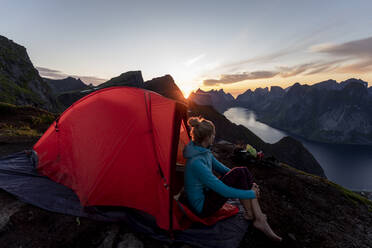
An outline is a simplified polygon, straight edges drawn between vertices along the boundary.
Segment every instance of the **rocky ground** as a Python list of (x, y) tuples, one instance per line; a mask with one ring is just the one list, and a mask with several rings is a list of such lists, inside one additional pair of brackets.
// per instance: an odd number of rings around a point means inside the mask
[[(272, 227), (281, 235), (289, 238), (293, 243), (289, 247), (372, 247), (372, 203), (322, 178), (296, 170), (283, 164), (278, 167), (271, 167), (264, 165), (252, 165), (247, 165), (261, 188), (262, 194), (260, 201)], [(181, 244), (171, 245), (149, 238), (142, 234), (132, 231), (130, 227), (122, 223), (106, 223), (49, 212), (21, 202), (11, 195), (0, 190), (0, 242), (5, 247), (164, 247), (189, 247)], [(241, 243), (241, 247), (276, 247), (260, 233), (251, 228)], [(236, 165), (234, 161), (233, 145), (224, 144), (213, 147), (217, 157), (228, 166), (232, 167)], [(25, 141), (17, 149), (15, 143), (9, 146), (2, 144), (0, 148), (4, 156), (4, 148), (10, 153), (28, 148)]]
[[(293, 168), (282, 163), (276, 165), (261, 163), (252, 163), (248, 160), (238, 158), (234, 151), (235, 145), (226, 143), (214, 145), (213, 150), (217, 158), (229, 167), (240, 166), (248, 166), (261, 190), (260, 200), (263, 211), (267, 214), (269, 222), (277, 233), (291, 242), (283, 247), (372, 247), (372, 203), (365, 198), (341, 187), (321, 177), (315, 176)], [(184, 244), (169, 244), (152, 239), (143, 234), (136, 232), (124, 223), (112, 223), (100, 222), (82, 218), (49, 212), (22, 202), (0, 189), (0, 244), (4, 247), (98, 247), (102, 248), (121, 247), (153, 247), (157, 248), (174, 247), (190, 247)], [(26, 149), (30, 149), (40, 136), (47, 124), (34, 126), (30, 125), (30, 129), (24, 128), (25, 132), (14, 132), (18, 127), (25, 126), (29, 118), (23, 119), (24, 114), (9, 114), (7, 118), (3, 111), (0, 120), (0, 156), (6, 155)], [(240, 246), (245, 248), (252, 247), (262, 248), (267, 247), (277, 247), (252, 227), (246, 234)], [(28, 115), (40, 117), (40, 113), (29, 110)]]
[(366, 198), (367, 198), (372, 201), (372, 192), (366, 191), (358, 191), (355, 193), (357, 193)]

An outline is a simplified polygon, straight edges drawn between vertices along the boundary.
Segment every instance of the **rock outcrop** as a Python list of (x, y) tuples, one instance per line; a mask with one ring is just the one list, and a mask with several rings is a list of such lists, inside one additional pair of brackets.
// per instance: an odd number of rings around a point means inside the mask
[(140, 88), (144, 88), (144, 83), (141, 71), (128, 71), (103, 83), (98, 86), (99, 89), (115, 86), (127, 86)]
[(29, 57), (25, 48), (2, 36), (0, 36), (0, 102), (3, 102), (20, 105), (30, 105), (46, 109), (50, 111), (57, 112), (62, 108), (52, 96), (52, 91), (48, 84), (43, 81), (38, 72), (34, 67)]
[(145, 84), (144, 88), (158, 93), (166, 97), (179, 101), (183, 103), (187, 103), (181, 91), (174, 81), (174, 79), (169, 75), (165, 75), (165, 76), (154, 78), (145, 82)]

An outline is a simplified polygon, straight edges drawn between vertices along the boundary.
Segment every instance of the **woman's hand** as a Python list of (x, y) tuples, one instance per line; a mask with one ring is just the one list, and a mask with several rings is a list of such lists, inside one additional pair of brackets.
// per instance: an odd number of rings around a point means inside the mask
[(255, 192), (257, 199), (260, 195), (260, 191), (259, 186), (255, 183), (253, 183), (252, 188), (252, 190)]

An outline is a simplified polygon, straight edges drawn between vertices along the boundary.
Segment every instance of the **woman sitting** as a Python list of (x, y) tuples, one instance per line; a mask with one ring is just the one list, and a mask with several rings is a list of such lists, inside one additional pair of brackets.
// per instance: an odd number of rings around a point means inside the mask
[[(249, 220), (253, 220), (254, 227), (262, 231), (270, 238), (276, 241), (280, 241), (283, 239), (275, 234), (267, 222), (266, 215), (262, 213), (257, 198), (260, 194), (259, 186), (253, 182), (253, 178), (249, 171), (246, 167), (238, 167), (230, 169), (225, 166), (215, 158), (209, 148), (213, 144), (215, 136), (215, 126), (211, 121), (197, 117), (193, 117), (188, 120), (188, 124), (191, 128), (191, 134), (192, 140), (185, 148), (183, 152), (184, 156), (187, 160), (185, 171), (185, 192), (188, 206), (200, 217), (206, 217), (212, 215), (222, 207), (228, 198), (239, 198), (245, 210), (245, 218)], [(213, 170), (222, 175), (221, 179), (217, 178), (213, 173)]]

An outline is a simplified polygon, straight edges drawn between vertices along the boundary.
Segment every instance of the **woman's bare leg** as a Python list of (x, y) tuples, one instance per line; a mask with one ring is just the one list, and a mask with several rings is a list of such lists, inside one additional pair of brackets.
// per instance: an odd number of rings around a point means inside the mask
[(254, 218), (253, 226), (263, 232), (270, 238), (276, 241), (281, 241), (282, 239), (281, 237), (274, 233), (274, 232), (269, 225), (265, 214), (263, 214), (259, 204), (257, 198), (253, 199), (241, 199), (241, 202), (245, 209), (248, 216), (248, 213), (252, 213)]
[(254, 216), (252, 209), (251, 200), (245, 199), (240, 199), (240, 201), (243, 206), (245, 211), (244, 214), (244, 218), (248, 220), (254, 220), (255, 217)]

